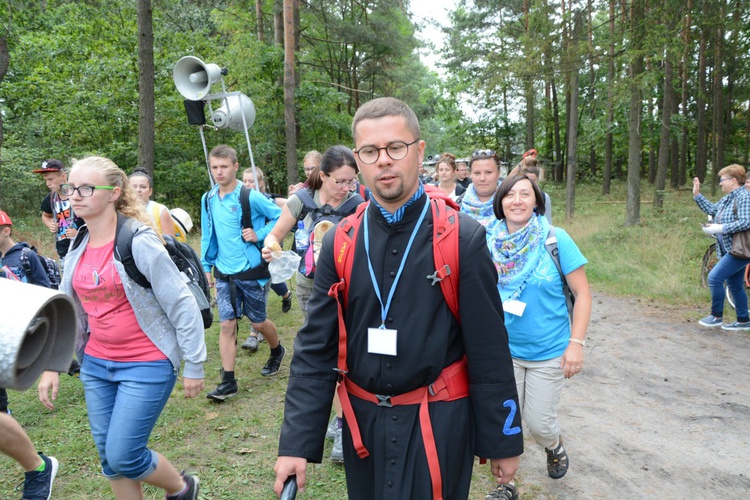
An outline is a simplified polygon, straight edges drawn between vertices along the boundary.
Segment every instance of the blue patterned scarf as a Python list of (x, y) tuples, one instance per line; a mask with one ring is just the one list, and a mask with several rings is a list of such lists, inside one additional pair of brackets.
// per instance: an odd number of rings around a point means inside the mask
[(499, 222), (494, 213), (493, 208), (493, 198), (490, 198), (487, 202), (483, 202), (479, 199), (473, 184), (470, 184), (462, 198), (461, 205), (461, 211), (467, 214), (477, 221), (486, 228)]
[(502, 300), (517, 299), (520, 295), (529, 276), (537, 266), (549, 231), (549, 223), (545, 217), (534, 214), (526, 225), (522, 229), (510, 234), (505, 220), (500, 220), (490, 247), (490, 251), (499, 274), (498, 287)]
[(374, 196), (371, 198), (371, 202), (378, 208), (389, 225), (400, 221), (403, 217), (406, 208), (408, 207), (425, 194), (425, 191), (422, 183), (420, 179), (418, 188), (412, 197), (403, 205), (392, 214), (378, 204)]

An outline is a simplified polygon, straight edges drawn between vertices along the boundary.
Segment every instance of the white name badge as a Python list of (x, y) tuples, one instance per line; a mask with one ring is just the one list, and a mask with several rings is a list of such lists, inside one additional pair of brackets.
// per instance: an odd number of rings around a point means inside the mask
[(523, 315), (526, 305), (525, 303), (515, 299), (510, 299), (503, 302), (503, 307), (504, 311), (510, 314), (521, 317)]
[(397, 330), (392, 329), (368, 328), (368, 352), (374, 354), (379, 354), (395, 356), (397, 355)]

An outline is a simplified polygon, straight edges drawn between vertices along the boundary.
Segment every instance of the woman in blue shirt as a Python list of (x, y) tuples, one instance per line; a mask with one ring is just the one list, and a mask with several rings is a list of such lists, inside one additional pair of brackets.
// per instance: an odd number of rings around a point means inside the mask
[(503, 303), (522, 416), (534, 440), (546, 449), (548, 475), (555, 479), (563, 477), (568, 470), (568, 457), (564, 448), (556, 411), (565, 381), (581, 371), (584, 359), (583, 349), (591, 308), (591, 297), (584, 267), (587, 261), (567, 233), (555, 227), (560, 265), (575, 300), (572, 318), (568, 312), (562, 279), (545, 245), (551, 228), (544, 212), (544, 197), (538, 186), (524, 174), (509, 176), (502, 182), (493, 199), (493, 209), (499, 223), (490, 227), (489, 247), (499, 274), (498, 287)]

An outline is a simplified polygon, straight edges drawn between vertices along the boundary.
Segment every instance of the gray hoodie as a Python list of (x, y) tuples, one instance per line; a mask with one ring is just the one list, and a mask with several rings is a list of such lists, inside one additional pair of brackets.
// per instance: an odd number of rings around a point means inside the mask
[[(204, 378), (203, 364), (206, 358), (203, 323), (197, 303), (163, 245), (151, 228), (143, 225), (134, 231), (132, 243), (132, 254), (138, 269), (152, 285), (151, 289), (141, 287), (130, 278), (121, 262), (115, 258), (114, 263), (140, 327), (154, 344), (169, 358), (176, 370), (180, 368), (181, 360), (185, 361), (183, 377), (197, 379)], [(65, 259), (65, 270), (60, 289), (74, 299), (79, 317), (79, 340), (76, 351), (82, 353), (89, 334), (86, 315), (72, 283), (76, 268), (87, 245), (89, 237), (87, 231), (80, 244), (71, 244), (71, 249)]]

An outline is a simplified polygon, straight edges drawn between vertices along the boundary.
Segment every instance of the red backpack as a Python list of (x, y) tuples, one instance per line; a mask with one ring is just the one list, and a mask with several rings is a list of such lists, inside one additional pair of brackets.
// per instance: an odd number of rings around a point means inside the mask
[[(431, 185), (425, 185), (425, 190), (431, 200), (434, 230), (433, 235), (433, 252), (436, 272), (429, 276), (433, 281), (432, 285), (439, 283), (447, 304), (456, 318), (460, 320), (458, 312), (459, 241), (459, 208), (457, 204), (436, 187)], [(335, 229), (334, 244), (335, 265), (339, 277), (343, 279), (343, 287), (339, 289), (342, 293), (345, 307), (348, 299), (348, 288), (351, 277), (353, 258), (352, 249), (356, 243), (357, 236), (364, 212), (369, 203), (362, 203), (357, 207), (357, 211), (352, 215), (343, 219)]]
[[(334, 240), (334, 255), (335, 265), (340, 281), (332, 285), (328, 293), (338, 304), (339, 337), (337, 370), (342, 378), (337, 390), (344, 414), (350, 429), (355, 450), (360, 458), (368, 457), (369, 453), (363, 443), (356, 418), (349, 397), (349, 392), (372, 402), (377, 402), (376, 396), (359, 388), (347, 378), (347, 334), (343, 310), (346, 306), (353, 262), (353, 252), (367, 203), (362, 203), (354, 214), (343, 219), (335, 229)], [(435, 272), (427, 277), (432, 279), (432, 285), (439, 283), (446, 302), (454, 316), (460, 321), (458, 312), (459, 246), (459, 222), (458, 205), (435, 186), (424, 186), (429, 197), (433, 218), (433, 251)], [(436, 382), (426, 387), (389, 399), (387, 405), (420, 404), (420, 422), (431, 479), (434, 500), (442, 499), (442, 481), (435, 442), (427, 405), (431, 401), (449, 401), (468, 396), (469, 381), (465, 357), (444, 369)]]

